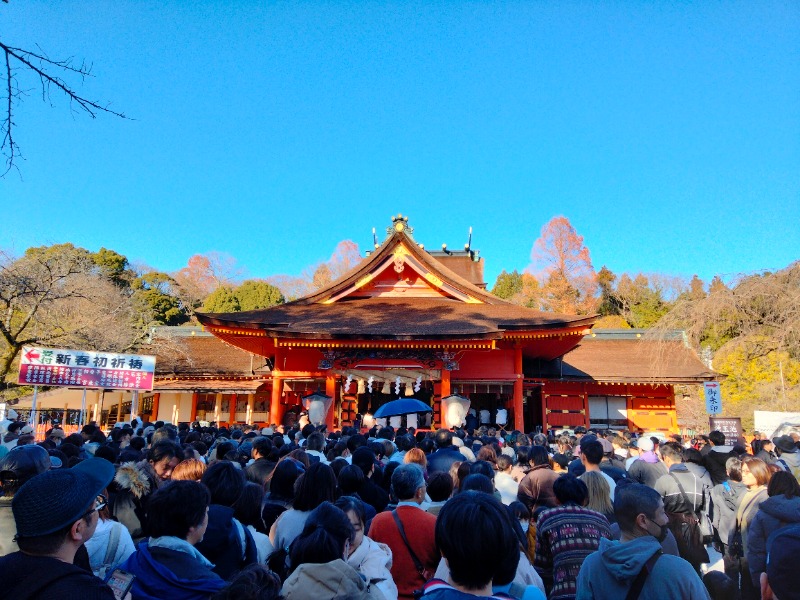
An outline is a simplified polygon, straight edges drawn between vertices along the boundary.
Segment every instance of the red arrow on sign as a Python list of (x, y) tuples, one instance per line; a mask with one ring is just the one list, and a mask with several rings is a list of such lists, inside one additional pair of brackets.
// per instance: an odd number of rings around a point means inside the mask
[(26, 360), (31, 361), (31, 360), (40, 358), (40, 354), (33, 349), (24, 353)]

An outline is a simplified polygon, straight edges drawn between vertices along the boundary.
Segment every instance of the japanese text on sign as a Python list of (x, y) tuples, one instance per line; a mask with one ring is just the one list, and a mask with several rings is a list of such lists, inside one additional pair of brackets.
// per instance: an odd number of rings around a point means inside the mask
[(722, 405), (720, 389), (720, 384), (717, 382), (704, 382), (704, 388), (706, 404), (706, 409), (709, 414), (718, 414), (722, 412)]
[(77, 350), (24, 347), (22, 351), (19, 379), (19, 384), (134, 390), (152, 390), (155, 364), (155, 356), (90, 352)]

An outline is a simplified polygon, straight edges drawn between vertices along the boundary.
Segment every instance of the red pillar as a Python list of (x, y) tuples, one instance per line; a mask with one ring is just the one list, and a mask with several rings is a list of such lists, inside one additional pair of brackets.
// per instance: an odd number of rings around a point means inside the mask
[(523, 370), (522, 349), (520, 345), (516, 346), (514, 356), (514, 368), (516, 378), (514, 382), (513, 398), (514, 420), (514, 429), (524, 432), (523, 393)]
[(236, 411), (238, 399), (238, 394), (233, 394), (229, 401), (229, 423), (232, 424), (236, 422)]
[(280, 400), (283, 386), (283, 379), (273, 373), (272, 388), (271, 401), (269, 418), (270, 424), (281, 425), (282, 415)]
[(192, 404), (190, 416), (190, 422), (194, 422), (196, 420), (197, 412), (197, 407), (199, 396), (199, 392), (194, 392), (192, 395)]
[(331, 406), (326, 416), (326, 424), (328, 432), (332, 432), (334, 429), (334, 420), (336, 409), (337, 400), (336, 387), (336, 379), (335, 375), (326, 375), (326, 388), (325, 393), (332, 398)]
[(154, 393), (152, 400), (152, 409), (149, 421), (154, 422), (158, 420), (158, 414), (160, 399), (160, 393)]
[[(451, 388), (450, 371), (442, 369), (441, 374), (441, 396), (440, 400), (449, 396), (451, 395)], [(440, 401), (440, 412), (439, 417), (440, 427), (445, 428), (446, 426), (445, 409), (445, 405)]]

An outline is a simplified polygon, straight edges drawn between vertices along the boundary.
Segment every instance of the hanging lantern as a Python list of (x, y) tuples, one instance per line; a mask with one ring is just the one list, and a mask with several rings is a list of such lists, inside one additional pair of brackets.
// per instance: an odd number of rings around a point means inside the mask
[(406, 397), (410, 397), (414, 395), (414, 383), (412, 380), (408, 380), (405, 384), (405, 395)]
[(383, 384), (381, 391), (381, 393), (385, 395), (389, 395), (391, 394), (391, 390), (390, 383), (387, 379)]
[(357, 393), (360, 394), (365, 394), (366, 392), (366, 383), (364, 379), (358, 379), (357, 382)]

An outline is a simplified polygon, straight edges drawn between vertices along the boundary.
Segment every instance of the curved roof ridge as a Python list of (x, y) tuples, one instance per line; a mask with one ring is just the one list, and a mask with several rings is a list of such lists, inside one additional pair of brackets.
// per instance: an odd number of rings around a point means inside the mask
[(323, 288), (292, 302), (299, 304), (318, 303), (345, 290), (380, 264), (385, 261), (395, 248), (402, 244), (418, 260), (426, 267), (461, 292), (474, 297), (487, 304), (511, 304), (506, 301), (475, 285), (451, 270), (435, 259), (414, 240), (405, 228), (398, 229), (394, 228), (391, 235), (382, 243), (378, 249), (353, 269)]

